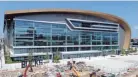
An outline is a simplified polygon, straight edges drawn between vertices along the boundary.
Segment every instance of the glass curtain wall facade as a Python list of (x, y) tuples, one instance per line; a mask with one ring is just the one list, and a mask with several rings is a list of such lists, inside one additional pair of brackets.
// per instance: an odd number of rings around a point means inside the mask
[(78, 30), (70, 30), (65, 23), (60, 23), (42, 22), (36, 21), (18, 20), (14, 20), (14, 35), (13, 46), (33, 46), (31, 47), (40, 46), (45, 46), (45, 48), (14, 48), (14, 53), (18, 54), (30, 52), (28, 51), (32, 50), (35, 52), (55, 52), (58, 50), (59, 52), (68, 51), (76, 51), (93, 50), (105, 50), (118, 49), (118, 35), (119, 35), (117, 31), (115, 32), (101, 31), (96, 31)]

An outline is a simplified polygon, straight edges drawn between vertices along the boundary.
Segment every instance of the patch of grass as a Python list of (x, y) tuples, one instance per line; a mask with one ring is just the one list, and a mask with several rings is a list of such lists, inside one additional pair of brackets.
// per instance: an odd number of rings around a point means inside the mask
[(6, 64), (10, 64), (13, 63), (13, 62), (10, 56), (5, 56), (5, 62)]
[(16, 63), (20, 63), (22, 61), (16, 61), (12, 60), (10, 56), (5, 56), (5, 63), (8, 64)]

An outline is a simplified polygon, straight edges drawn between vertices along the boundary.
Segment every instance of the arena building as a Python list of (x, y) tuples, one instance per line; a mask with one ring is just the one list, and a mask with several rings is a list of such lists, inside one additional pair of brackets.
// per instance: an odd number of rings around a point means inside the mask
[(28, 56), (28, 52), (32, 51), (34, 56), (43, 58), (43, 56), (47, 53), (49, 54), (49, 58), (52, 59), (54, 55), (58, 52), (61, 56), (62, 59), (67, 58), (77, 58), (82, 57), (97, 56), (101, 54), (104, 50), (110, 50), (127, 49), (129, 48), (131, 33), (130, 29), (128, 25), (124, 20), (119, 17), (113, 15), (97, 12), (80, 10), (62, 9), (45, 9), (41, 10), (26, 10), (12, 11), (8, 11), (5, 13), (4, 22), (4, 26), (3, 30), (4, 34), (4, 45), (5, 52), (9, 52), (10, 56), (13, 60), (22, 60), (26, 57)]

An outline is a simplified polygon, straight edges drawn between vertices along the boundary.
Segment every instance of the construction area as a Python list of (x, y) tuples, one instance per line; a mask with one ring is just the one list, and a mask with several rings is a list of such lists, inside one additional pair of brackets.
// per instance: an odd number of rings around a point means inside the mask
[[(136, 76), (138, 73), (138, 62), (137, 57), (138, 59), (138, 54), (132, 54), (123, 56), (118, 55), (112, 56), (108, 56), (102, 57), (104, 56), (92, 57), (80, 58), (68, 59), (59, 60), (61, 61), (58, 63), (54, 63), (49, 61), (49, 63), (46, 63), (42, 65), (34, 66), (36, 67), (32, 66), (33, 70), (34, 71), (30, 72), (30, 68), (25, 68), (11, 69), (6, 69), (0, 70), (0, 77), (136, 77)], [(16, 65), (17, 68), (20, 65)]]
[[(72, 64), (69, 60), (68, 63), (65, 65), (61, 64), (57, 64), (49, 65), (49, 64), (37, 66), (38, 67), (33, 67), (33, 72), (29, 72), (29, 69), (27, 72), (26, 76), (24, 76), (24, 70), (26, 69), (20, 69), (12, 71), (6, 70), (1, 71), (0, 73), (0, 77), (91, 77), (96, 76), (101, 77), (102, 73), (103, 74), (105, 73), (100, 70), (100, 69), (92, 67), (93, 66), (88, 66), (84, 63), (86, 62), (77, 62), (76, 64), (74, 60)], [(109, 74), (111, 75), (113, 74)], [(114, 76), (110, 76), (112, 77)]]

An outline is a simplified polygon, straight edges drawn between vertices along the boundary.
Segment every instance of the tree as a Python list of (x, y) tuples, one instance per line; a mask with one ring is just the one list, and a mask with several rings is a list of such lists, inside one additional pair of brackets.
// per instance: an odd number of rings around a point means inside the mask
[(128, 48), (127, 51), (127, 53), (131, 53), (131, 48)]
[(10, 53), (5, 51), (4, 53), (5, 59), (5, 63), (9, 63), (7, 64), (13, 63), (13, 62), (10, 56)]
[(137, 48), (135, 46), (135, 52), (137, 52)]
[(58, 47), (56, 53), (54, 57), (54, 61), (55, 63), (59, 63), (60, 57), (58, 50)]
[(115, 54), (115, 50), (111, 50), (111, 53), (112, 55)]
[(133, 48), (129, 48), (131, 53), (135, 52), (133, 50)]
[(32, 66), (33, 56), (33, 52), (31, 51), (29, 51), (28, 59), (30, 67), (30, 72), (33, 72)]
[(55, 63), (59, 63), (60, 57), (61, 56), (57, 55), (55, 56), (54, 57), (54, 61)]
[(47, 59), (49, 63), (49, 58), (48, 51), (44, 57), (44, 58), (47, 62)]
[(12, 63), (12, 60), (10, 56), (5, 56), (5, 63)]
[(125, 49), (122, 49), (121, 52), (122, 55), (125, 55)]
[(125, 50), (125, 54), (127, 55), (132, 52), (131, 48), (127, 48), (129, 49)]

